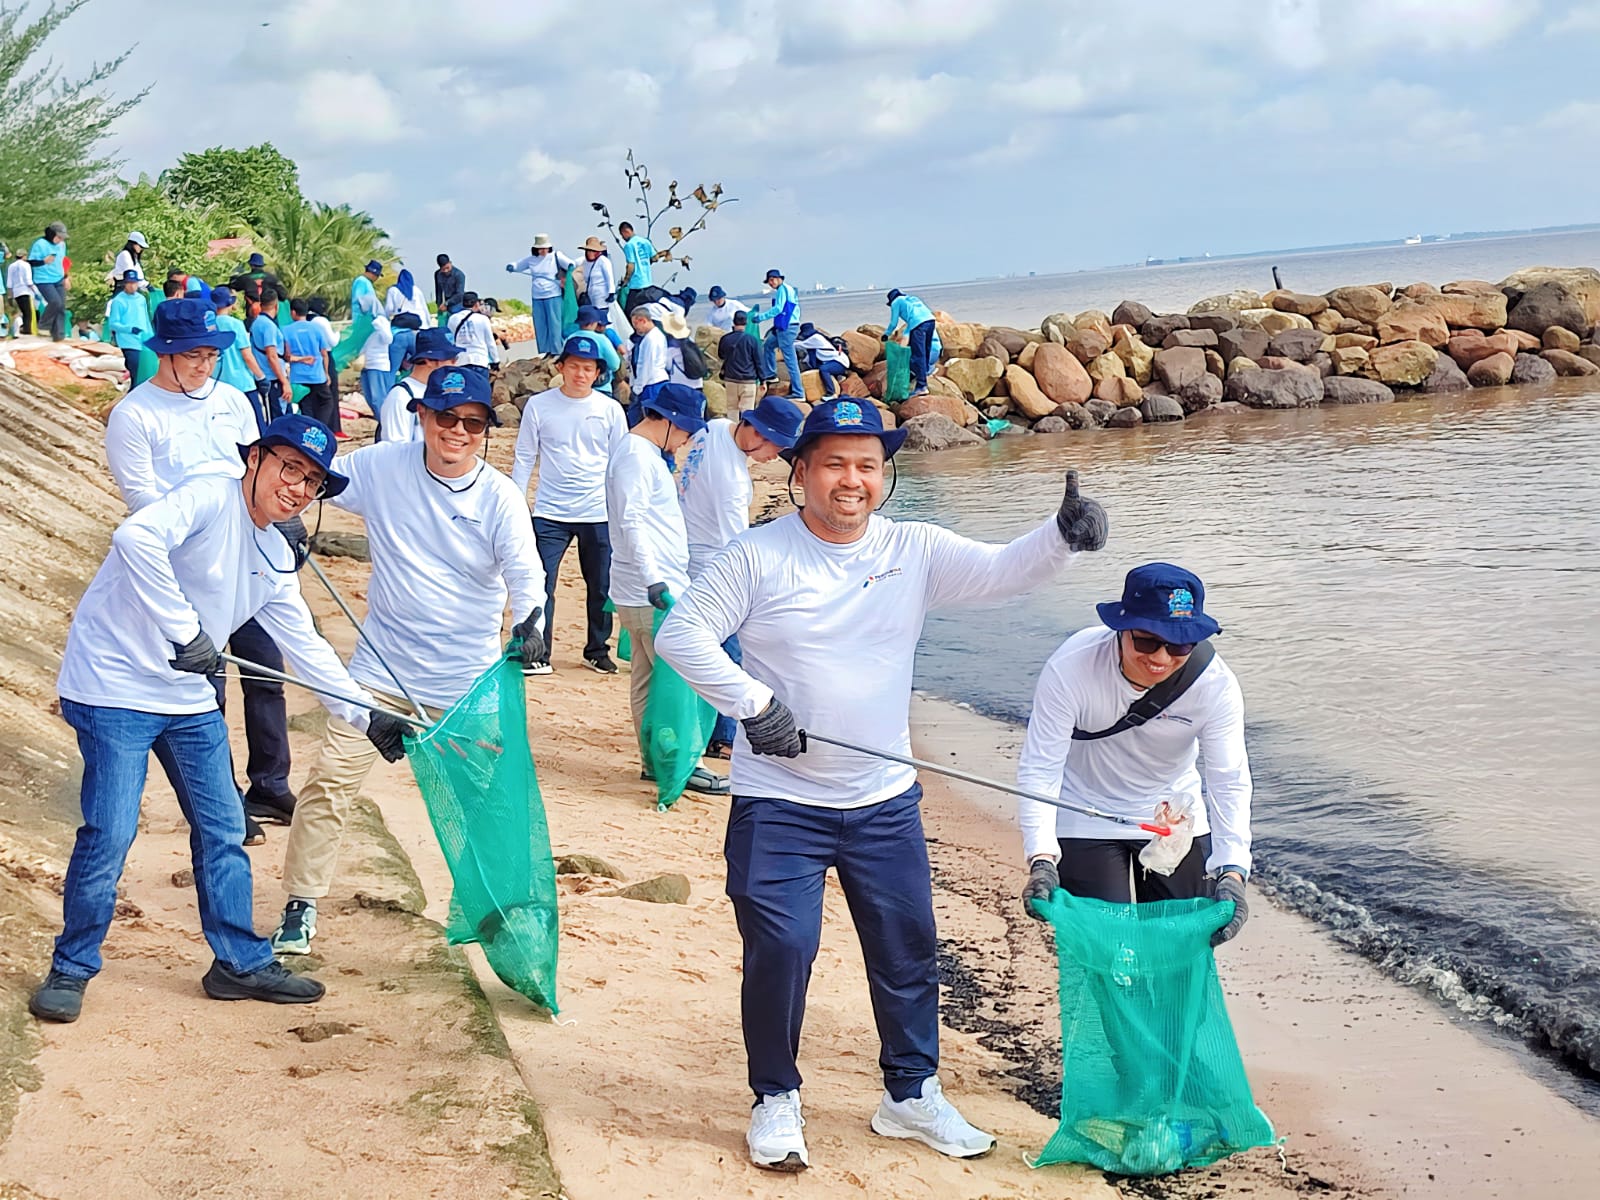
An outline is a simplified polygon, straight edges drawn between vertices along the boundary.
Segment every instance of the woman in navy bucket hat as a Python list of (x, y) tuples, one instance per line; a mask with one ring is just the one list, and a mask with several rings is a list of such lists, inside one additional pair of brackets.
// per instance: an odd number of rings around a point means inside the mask
[(1143, 869), (1138, 860), (1147, 843), (1125, 826), (1023, 799), (1018, 805), (1029, 877), (1022, 896), (1029, 915), (1039, 917), (1031, 905), (1061, 886), (1074, 895), (1120, 904), (1212, 896), (1234, 902), (1233, 914), (1212, 938), (1214, 946), (1233, 938), (1248, 918), (1244, 886), (1252, 864), (1250, 820), (1252, 784), (1244, 738), (1244, 704), (1237, 678), (1207, 643), (1222, 627), (1204, 611), (1205, 589), (1198, 575), (1180, 566), (1155, 561), (1128, 572), (1121, 599), (1097, 605), (1103, 624), (1080, 631), (1065, 641), (1041, 670), (1018, 770), (1018, 788), (1143, 821), (1187, 811), (1195, 837), (1187, 856), (1165, 871)]

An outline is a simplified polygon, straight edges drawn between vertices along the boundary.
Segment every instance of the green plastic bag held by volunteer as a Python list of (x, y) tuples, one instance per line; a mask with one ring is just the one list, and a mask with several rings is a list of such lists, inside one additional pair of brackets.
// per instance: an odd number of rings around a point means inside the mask
[[(372, 315), (363, 311), (356, 311), (353, 316), (351, 323), (331, 351), (335, 373), (342, 372), (361, 352), (362, 347), (373, 331), (374, 323)], [(387, 369), (387, 361), (382, 365)]]
[[(141, 343), (137, 369), (132, 380), (132, 385), (136, 386), (152, 378), (159, 370), (159, 356)], [(158, 291), (153, 289), (146, 293), (146, 297), (150, 321), (150, 329), (154, 329), (154, 312), (165, 297)]]
[(477, 680), (467, 694), (418, 737), (406, 739), (407, 756), (453, 880), (447, 935), (451, 944), (479, 943), (496, 975), (509, 986), (550, 1012), (555, 1013), (559, 923), (555, 878), (547, 822), (527, 735), (525, 696), (518, 642), (510, 653)]
[[(628, 629), (619, 626), (616, 657), (619, 661), (630, 662), (632, 658), (631, 647), (631, 638)], [(604, 612), (615, 614), (616, 609), (612, 602), (608, 597), (603, 607)]]
[[(664, 811), (671, 807), (683, 793), (686, 783), (706, 750), (718, 714), (662, 659), (658, 656), (652, 665), (649, 691), (640, 730), (641, 753), (646, 769), (655, 777), (658, 793), (657, 811)], [(658, 632), (667, 612), (656, 611), (652, 629)]]
[[(577, 294), (575, 280), (576, 268), (565, 273), (561, 312), (561, 328), (565, 330), (576, 325), (578, 308)], [(548, 348), (538, 347), (540, 353), (558, 353), (561, 348)]]
[(1255, 1104), (1224, 1002), (1209, 937), (1232, 917), (1233, 903), (1202, 899), (1122, 905), (1080, 898), (1058, 889), (1049, 903), (1036, 905), (1054, 929), (1058, 959), (1063, 1051), (1063, 1077), (1060, 1126), (1032, 1165), (1085, 1163), (1119, 1174), (1149, 1176), (1210, 1164), (1236, 1152), (1276, 1143), (1271, 1123)]
[(910, 392), (910, 348), (891, 339), (885, 345), (887, 368), (883, 401), (890, 405), (897, 404), (907, 398)]

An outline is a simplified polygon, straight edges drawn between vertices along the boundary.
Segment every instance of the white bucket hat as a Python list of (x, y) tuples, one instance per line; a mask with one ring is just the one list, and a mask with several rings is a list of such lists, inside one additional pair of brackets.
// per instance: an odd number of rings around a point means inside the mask
[(535, 250), (540, 249), (553, 249), (553, 244), (549, 234), (537, 234), (534, 239), (532, 248)]

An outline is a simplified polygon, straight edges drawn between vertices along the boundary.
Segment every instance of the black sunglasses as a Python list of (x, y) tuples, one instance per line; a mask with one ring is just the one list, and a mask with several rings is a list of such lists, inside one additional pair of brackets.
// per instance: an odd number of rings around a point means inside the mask
[(489, 427), (487, 419), (480, 417), (461, 416), (450, 410), (435, 410), (435, 419), (440, 428), (447, 429), (454, 428), (458, 423), (468, 434), (475, 435), (481, 434)]
[(1129, 631), (1130, 639), (1135, 650), (1142, 654), (1153, 654), (1164, 646), (1170, 656), (1177, 658), (1185, 657), (1192, 653), (1198, 642), (1180, 643), (1171, 642), (1155, 636), (1139, 632)]

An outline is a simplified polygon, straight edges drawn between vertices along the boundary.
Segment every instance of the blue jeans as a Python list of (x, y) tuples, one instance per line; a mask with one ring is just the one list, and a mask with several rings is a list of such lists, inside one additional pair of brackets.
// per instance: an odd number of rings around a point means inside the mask
[(820, 940), (825, 875), (835, 868), (860, 940), (881, 1047), (879, 1060), (888, 1093), (897, 1101), (920, 1094), (922, 1082), (938, 1070), (938, 999), (937, 943), (926, 844), (919, 813), (920, 784), (904, 793), (876, 805), (842, 810), (803, 805), (779, 799), (739, 796), (733, 798), (724, 850), (728, 870), (727, 893), (732, 901), (743, 943), (742, 1021), (751, 1087), (758, 1099), (802, 1086), (796, 1062), (808, 983)]
[(414, 351), (417, 331), (397, 327), (392, 329), (392, 340), (389, 347), (389, 372), (392, 377), (397, 376), (408, 356)]
[(776, 379), (776, 356), (781, 351), (790, 379), (790, 399), (804, 400), (804, 392), (796, 350), (796, 329), (791, 325), (787, 330), (774, 329), (769, 332), (763, 342), (763, 377), (768, 380)]
[[(362, 369), (360, 376), (361, 393), (375, 419), (380, 415), (383, 401), (394, 384), (394, 373), (390, 370)], [(335, 396), (335, 412), (337, 415), (337, 381), (331, 381)], [(332, 427), (337, 431), (338, 427), (336, 422)]]
[(931, 343), (937, 325), (932, 319), (920, 323), (908, 331), (908, 343), (910, 355), (910, 373), (913, 392), (926, 390), (927, 380), (930, 370)]
[(248, 973), (265, 967), (274, 957), (270, 944), (254, 932), (251, 864), (241, 845), (244, 832), (243, 812), (232, 775), (226, 723), (218, 710), (182, 716), (80, 704), (63, 698), (61, 715), (76, 732), (84, 767), (80, 798), (83, 818), (67, 870), (64, 891), (64, 929), (56, 942), (52, 966), (63, 974), (80, 979), (92, 978), (102, 967), (100, 948), (114, 914), (117, 886), (137, 830), (149, 754), (153, 750), (171, 782), (191, 831), (190, 843), (202, 930), (217, 959), (235, 972)]
[[(710, 739), (711, 742), (719, 742), (732, 746), (737, 729), (737, 720), (718, 712)], [(721, 646), (735, 664), (742, 664), (742, 650), (736, 635), (729, 637)]]
[(561, 318), (562, 296), (546, 298), (536, 298), (531, 301), (532, 315), (534, 323), (538, 353), (542, 355), (560, 354), (563, 343), (561, 336)]
[(838, 392), (838, 387), (835, 381), (844, 378), (848, 373), (848, 369), (843, 364), (833, 361), (826, 361), (819, 363), (818, 368), (824, 397), (833, 397)]
[[(556, 584), (561, 561), (574, 538), (578, 544), (578, 561), (586, 587), (587, 631), (584, 658), (591, 659), (605, 653), (612, 630), (612, 615), (604, 610), (608, 596), (611, 549), (608, 523), (565, 522), (536, 516), (532, 518), (538, 552), (545, 575), (547, 588), (544, 615), (546, 627), (546, 659), (553, 649), (553, 638)], [(521, 614), (514, 619), (520, 620), (527, 614)]]

